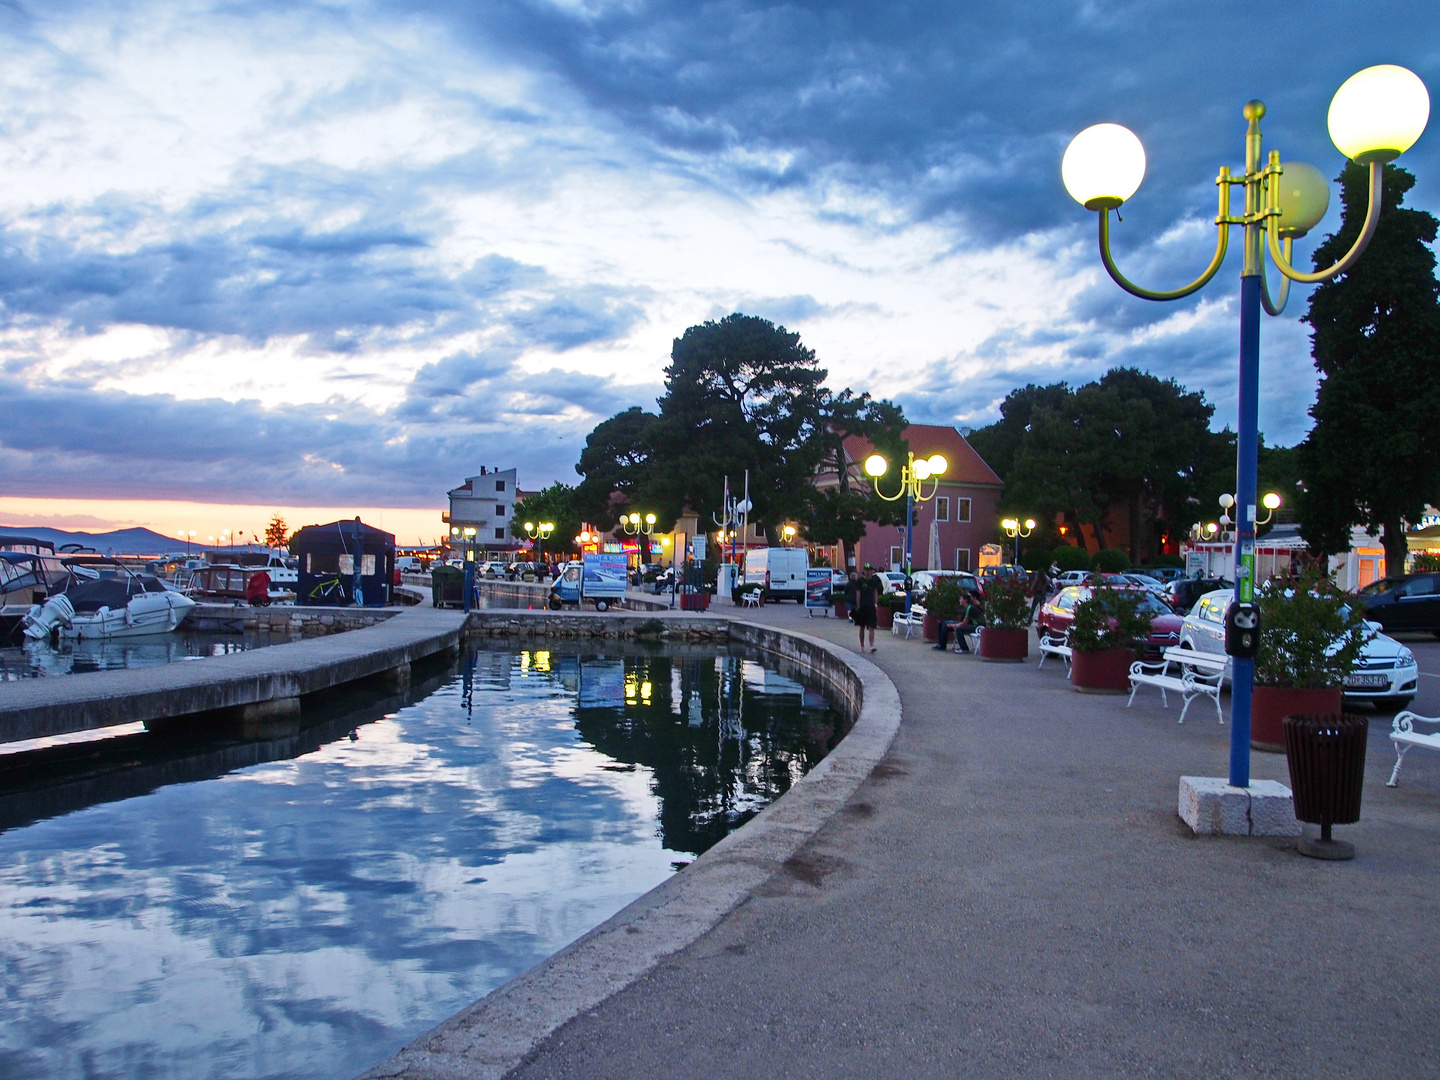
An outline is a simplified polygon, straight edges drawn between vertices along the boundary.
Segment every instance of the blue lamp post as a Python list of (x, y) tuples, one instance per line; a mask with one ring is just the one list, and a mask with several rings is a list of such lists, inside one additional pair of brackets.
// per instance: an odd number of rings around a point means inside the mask
[[(1380, 215), (1384, 164), (1413, 146), (1428, 122), (1429, 95), (1420, 79), (1405, 68), (1384, 64), (1362, 70), (1346, 81), (1334, 95), (1327, 118), (1331, 139), (1346, 157), (1369, 167), (1369, 200), (1364, 225), (1353, 247), (1332, 267), (1313, 273), (1299, 271), (1291, 264), (1293, 241), (1318, 224), (1328, 207), (1329, 186), (1317, 168), (1301, 163), (1281, 163), (1277, 150), (1262, 164), (1260, 121), (1267, 112), (1262, 101), (1247, 102), (1242, 113), (1248, 122), (1244, 175), (1234, 176), (1223, 166), (1215, 180), (1219, 191), (1216, 248), (1210, 264), (1198, 279), (1182, 288), (1166, 292), (1149, 291), (1130, 282), (1119, 272), (1110, 253), (1109, 214), (1137, 191), (1145, 171), (1145, 155), (1139, 140), (1127, 129), (1115, 124), (1098, 124), (1079, 133), (1067, 149), (1061, 168), (1065, 186), (1073, 198), (1098, 215), (1100, 257), (1109, 275), (1129, 293), (1148, 300), (1176, 300), (1199, 290), (1213, 277), (1224, 261), (1231, 226), (1243, 226), (1243, 266), (1241, 270), (1235, 561), (1236, 604), (1250, 604), (1254, 598), (1258, 431), (1259, 311), (1278, 317), (1286, 304), (1290, 280), (1316, 284), (1350, 269), (1373, 237)], [(1249, 787), (1251, 704), (1254, 666), (1252, 657), (1233, 656), (1230, 785)], [(1276, 300), (1272, 300), (1266, 279), (1264, 257), (1266, 250), (1284, 279)], [(1236, 185), (1244, 187), (1244, 214), (1231, 215), (1230, 191)]]
[[(905, 613), (910, 614), (911, 594), (909, 583), (913, 568), (913, 540), (914, 502), (932, 500), (938, 491), (939, 478), (949, 467), (944, 455), (936, 454), (918, 461), (911, 451), (901, 472), (901, 489), (893, 495), (887, 495), (880, 489), (880, 479), (888, 470), (890, 462), (881, 454), (872, 454), (864, 461), (864, 470), (872, 479), (878, 496), (887, 501), (895, 501), (904, 496), (906, 502), (905, 549), (906, 601)], [(935, 481), (927, 494), (924, 490), (923, 484), (927, 480)]]

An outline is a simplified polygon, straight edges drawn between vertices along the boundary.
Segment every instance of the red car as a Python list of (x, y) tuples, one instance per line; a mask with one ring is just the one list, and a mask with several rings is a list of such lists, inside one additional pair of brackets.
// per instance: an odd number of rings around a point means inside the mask
[[(1151, 592), (1137, 587), (1116, 590), (1136, 594), (1140, 597), (1139, 610), (1152, 614), (1151, 630), (1144, 649), (1145, 659), (1158, 659), (1166, 648), (1177, 646), (1184, 620), (1182, 616), (1176, 614)], [(1068, 632), (1076, 605), (1090, 597), (1091, 589), (1085, 586), (1072, 586), (1062, 589), (1041, 607), (1037, 621), (1040, 633), (1049, 633), (1058, 636)]]

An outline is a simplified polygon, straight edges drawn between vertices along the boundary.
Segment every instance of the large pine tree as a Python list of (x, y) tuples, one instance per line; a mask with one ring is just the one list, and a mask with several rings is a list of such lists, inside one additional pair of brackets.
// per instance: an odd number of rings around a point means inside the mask
[[(1313, 548), (1336, 554), (1349, 549), (1352, 526), (1359, 524), (1382, 534), (1388, 574), (1402, 573), (1406, 551), (1404, 523), (1418, 521), (1427, 505), (1440, 503), (1440, 321), (1434, 255), (1428, 245), (1437, 238), (1437, 220), (1430, 214), (1400, 206), (1415, 177), (1399, 167), (1385, 166), (1383, 210), (1370, 246), (1350, 271), (1315, 288), (1305, 320), (1311, 324), (1314, 362), (1323, 376), (1311, 414), (1316, 423), (1302, 447), (1301, 462), (1306, 487), (1301, 505), (1302, 533)], [(1368, 196), (1367, 170), (1351, 163), (1340, 176), (1344, 211), (1340, 229), (1319, 247), (1313, 256), (1316, 268), (1332, 264), (1349, 249), (1362, 227)]]

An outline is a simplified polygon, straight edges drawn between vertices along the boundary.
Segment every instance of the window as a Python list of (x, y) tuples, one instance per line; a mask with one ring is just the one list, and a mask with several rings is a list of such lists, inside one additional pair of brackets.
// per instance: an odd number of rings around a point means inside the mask
[(497, 493), (501, 493), (505, 491), (505, 481), (501, 480), (497, 480), (495, 483), (495, 490)]
[[(969, 522), (971, 519), (971, 499), (967, 498), (957, 498), (957, 507), (956, 520), (960, 522)], [(965, 568), (968, 569), (968, 560)]]
[(497, 503), (495, 511), (496, 516), (505, 516), (506, 508), (505, 504)]
[(502, 528), (495, 528), (495, 539), (500, 540), (505, 540), (505, 530)]
[[(971, 551), (967, 548), (957, 548), (955, 569), (968, 572), (971, 570)], [(959, 500), (966, 515), (962, 520), (968, 520), (968, 508), (970, 500), (966, 499)]]
[[(354, 574), (354, 556), (350, 554), (340, 554), (338, 558), (338, 573), (342, 576), (350, 576)], [(361, 569), (362, 576), (374, 576), (376, 572), (376, 556), (372, 554), (366, 554), (362, 556)]]
[(1435, 582), (1433, 577), (1419, 577), (1411, 580), (1405, 584), (1399, 592), (1403, 596), (1424, 596), (1433, 595), (1435, 591)]
[(889, 565), (892, 570), (897, 570), (901, 568), (903, 564), (903, 549), (898, 546), (891, 546), (890, 550)]
[(949, 521), (949, 497), (938, 497), (935, 501), (936, 511), (935, 516), (935, 520), (941, 522), (945, 522)]

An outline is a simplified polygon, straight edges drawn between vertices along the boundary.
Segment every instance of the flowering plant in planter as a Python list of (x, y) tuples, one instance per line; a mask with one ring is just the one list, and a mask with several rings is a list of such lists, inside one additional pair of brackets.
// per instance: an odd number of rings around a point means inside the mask
[(1089, 598), (1076, 605), (1068, 634), (1068, 643), (1073, 652), (1094, 653), (1116, 650), (1133, 650), (1149, 636), (1153, 615), (1140, 607), (1142, 597), (1139, 590), (1123, 590), (1101, 587), (1093, 590)]
[(1025, 584), (1018, 577), (994, 578), (986, 587), (984, 601), (986, 627), (1005, 630), (1024, 630), (1028, 628), (1030, 619), (1030, 605)]
[(1260, 612), (1260, 644), (1255, 660), (1255, 684), (1305, 690), (1343, 686), (1371, 635), (1365, 625), (1363, 609), (1322, 573), (1313, 569), (1297, 580), (1271, 579), (1256, 589), (1256, 602)]
[(962, 602), (961, 590), (955, 578), (949, 577), (938, 577), (930, 587), (923, 593), (922, 602), (927, 615), (943, 620), (954, 620), (958, 618)]

